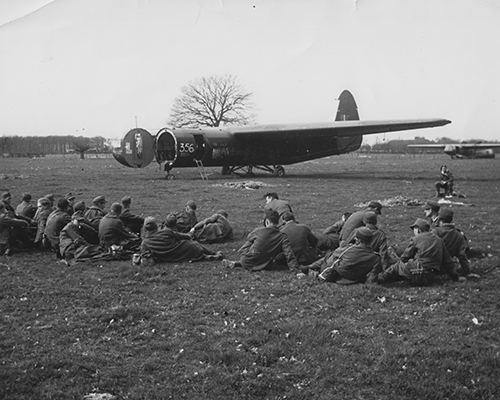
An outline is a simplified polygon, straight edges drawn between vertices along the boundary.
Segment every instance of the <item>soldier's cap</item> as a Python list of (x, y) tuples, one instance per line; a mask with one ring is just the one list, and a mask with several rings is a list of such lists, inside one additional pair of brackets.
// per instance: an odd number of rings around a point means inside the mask
[(417, 218), (413, 224), (409, 226), (412, 229), (416, 227), (417, 227), (421, 230), (428, 230), (430, 229), (430, 225), (428, 221), (424, 219), (420, 218)]
[(224, 216), (226, 218), (228, 217), (228, 213), (223, 209), (219, 209), (221, 210), (217, 210), (216, 213), (217, 214)]
[(283, 221), (288, 221), (295, 220), (295, 218), (292, 212), (288, 211), (285, 211), (281, 216)]
[(41, 205), (42, 206), (50, 206), (51, 203), (50, 200), (45, 197), (41, 197), (43, 198), (38, 199), (37, 203)]
[(382, 207), (383, 207), (381, 203), (377, 201), (370, 201), (368, 205), (368, 208), (374, 209), (374, 212), (380, 215), (381, 215), (381, 211)]
[(425, 211), (426, 210), (430, 210), (429, 209), (435, 212), (438, 212), (440, 209), (440, 204), (434, 201), (427, 201), (424, 206)]
[(192, 200), (190, 200), (186, 202), (186, 206), (193, 210), (196, 210), (197, 207), (195, 202)]
[(106, 202), (105, 197), (106, 196), (101, 195), (96, 197), (92, 200), (93, 205), (94, 204), (104, 203)]
[(368, 224), (376, 225), (377, 223), (377, 215), (375, 212), (371, 211), (368, 211), (364, 213), (363, 218), (363, 222), (365, 225)]
[(1, 196), (2, 200), (3, 199), (11, 198), (12, 197), (10, 193), (11, 192), (3, 192)]
[(86, 206), (84, 201), (77, 201), (79, 202), (75, 203), (73, 207), (75, 211), (85, 211), (86, 207)]
[(126, 203), (127, 205), (131, 203), (132, 199), (130, 196), (125, 196), (121, 199), (121, 203), (125, 205)]
[(448, 223), (452, 222), (454, 213), (453, 212), (451, 209), (447, 208), (441, 208), (438, 215), (439, 219), (440, 220), (446, 223)]
[(361, 227), (356, 230), (355, 236), (359, 239), (363, 241), (369, 241), (371, 240), (373, 236), (373, 231), (366, 227)]
[(274, 199), (279, 199), (278, 194), (275, 192), (270, 192), (266, 193), (263, 197), (265, 200), (268, 197), (270, 197)]
[(151, 216), (147, 217), (146, 217), (144, 221), (144, 229), (150, 231), (156, 229), (158, 226), (155, 218)]
[(171, 213), (172, 214), (168, 214), (166, 218), (165, 223), (167, 227), (172, 227), (176, 225), (177, 221), (177, 219), (176, 215)]
[(65, 197), (68, 201), (74, 200), (76, 197), (71, 193), (73, 192), (70, 192), (66, 194)]
[(68, 203), (67, 199), (63, 198), (60, 198), (57, 203), (57, 208), (62, 209), (60, 210), (65, 210), (69, 207), (69, 203)]
[(23, 193), (22, 198), (22, 200), (27, 202), (31, 201), (32, 197), (30, 193)]

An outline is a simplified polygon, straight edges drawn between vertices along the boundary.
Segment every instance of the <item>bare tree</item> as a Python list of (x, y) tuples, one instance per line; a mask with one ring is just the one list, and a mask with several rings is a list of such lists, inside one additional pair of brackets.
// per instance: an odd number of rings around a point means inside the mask
[(252, 93), (245, 91), (237, 82), (235, 77), (231, 75), (215, 76), (205, 77), (191, 82), (182, 88), (181, 95), (175, 99), (170, 116), (170, 124), (175, 127), (193, 127), (206, 126), (217, 127), (223, 125), (244, 125), (249, 123), (253, 118), (251, 111), (251, 104), (250, 100)]
[(84, 160), (84, 155), (86, 151), (90, 150), (92, 147), (92, 143), (89, 139), (82, 137), (78, 137), (74, 139), (73, 143), (73, 147), (74, 151), (80, 154), (80, 158)]

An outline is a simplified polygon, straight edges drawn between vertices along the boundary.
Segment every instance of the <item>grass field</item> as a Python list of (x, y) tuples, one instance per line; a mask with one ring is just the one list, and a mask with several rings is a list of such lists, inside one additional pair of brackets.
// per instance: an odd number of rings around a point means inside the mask
[[(80, 160), (76, 158), (0, 159), (0, 191), (10, 190), (16, 202), (25, 190), (38, 197), (51, 192), (61, 196), (70, 191), (87, 202), (101, 193), (114, 202), (126, 194), (133, 196), (133, 211), (162, 218), (170, 211), (180, 210), (188, 199), (196, 200), (200, 219), (223, 207), (235, 228), (235, 241), (213, 247), (233, 260), (247, 233), (261, 223), (264, 192), (275, 191), (290, 201), (300, 221), (318, 230), (335, 222), (343, 211), (356, 210), (355, 204), (373, 199), (383, 200), (398, 195), (423, 200), (432, 199), (440, 165), (446, 162), (456, 177), (456, 188), (467, 196), (464, 201), (474, 206), (454, 208), (457, 225), (468, 234), (473, 249), (484, 255), (471, 261), (472, 270), (481, 276), (480, 280), (418, 288), (400, 284), (388, 286), (321, 284), (310, 278), (299, 279), (287, 271), (254, 273), (223, 269), (218, 262), (156, 265), (148, 269), (132, 266), (130, 262), (84, 263), (68, 267), (57, 263), (53, 255), (42, 253), (16, 254), (10, 258), (0, 257), (0, 399), (80, 399), (88, 393), (110, 393), (121, 399), (500, 399), (500, 268), (498, 247), (500, 240), (500, 160), (450, 160), (444, 156), (370, 156), (345, 155), (289, 166), (284, 179), (261, 175), (251, 178), (267, 185), (254, 191), (221, 186), (239, 179), (213, 172), (208, 183), (201, 182), (196, 169), (175, 170), (176, 181), (164, 181), (162, 172), (153, 166), (143, 170), (125, 169), (111, 159)], [(396, 206), (384, 209), (380, 223), (391, 243), (403, 244), (410, 236), (409, 224), (423, 212), (421, 207)]]

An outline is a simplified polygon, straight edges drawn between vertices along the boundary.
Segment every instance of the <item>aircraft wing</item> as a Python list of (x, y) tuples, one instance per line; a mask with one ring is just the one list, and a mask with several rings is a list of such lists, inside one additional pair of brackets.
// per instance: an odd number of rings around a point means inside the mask
[(234, 135), (235, 138), (245, 140), (251, 140), (259, 138), (264, 138), (282, 140), (288, 137), (294, 137), (298, 134), (306, 136), (336, 136), (343, 137), (356, 136), (368, 134), (376, 134), (386, 132), (418, 129), (432, 127), (442, 126), (450, 123), (451, 121), (444, 119), (415, 119), (411, 120), (397, 120), (363, 121), (356, 120), (350, 121), (338, 121), (326, 123), (295, 124), (277, 125), (264, 125), (246, 126), (226, 128), (215, 128), (214, 130), (222, 131)]
[[(422, 149), (429, 148), (439, 148), (443, 149), (445, 148), (447, 144), (410, 144), (406, 146), (412, 148), (424, 148)], [(452, 146), (457, 146), (453, 144), (452, 144)]]
[(416, 144), (408, 145), (408, 147), (415, 148), (444, 148), (447, 146), (452, 146), (458, 148), (466, 149), (487, 148), (489, 149), (494, 148), (500, 148), (500, 143), (451, 143), (449, 144)]

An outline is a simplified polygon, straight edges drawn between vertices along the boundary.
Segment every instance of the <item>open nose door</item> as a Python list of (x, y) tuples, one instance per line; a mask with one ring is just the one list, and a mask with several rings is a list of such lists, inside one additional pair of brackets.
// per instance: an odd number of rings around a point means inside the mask
[(127, 133), (122, 140), (120, 150), (113, 153), (115, 159), (123, 165), (132, 168), (141, 168), (145, 167), (151, 163), (155, 156), (155, 139), (147, 130), (140, 128), (134, 128)]

